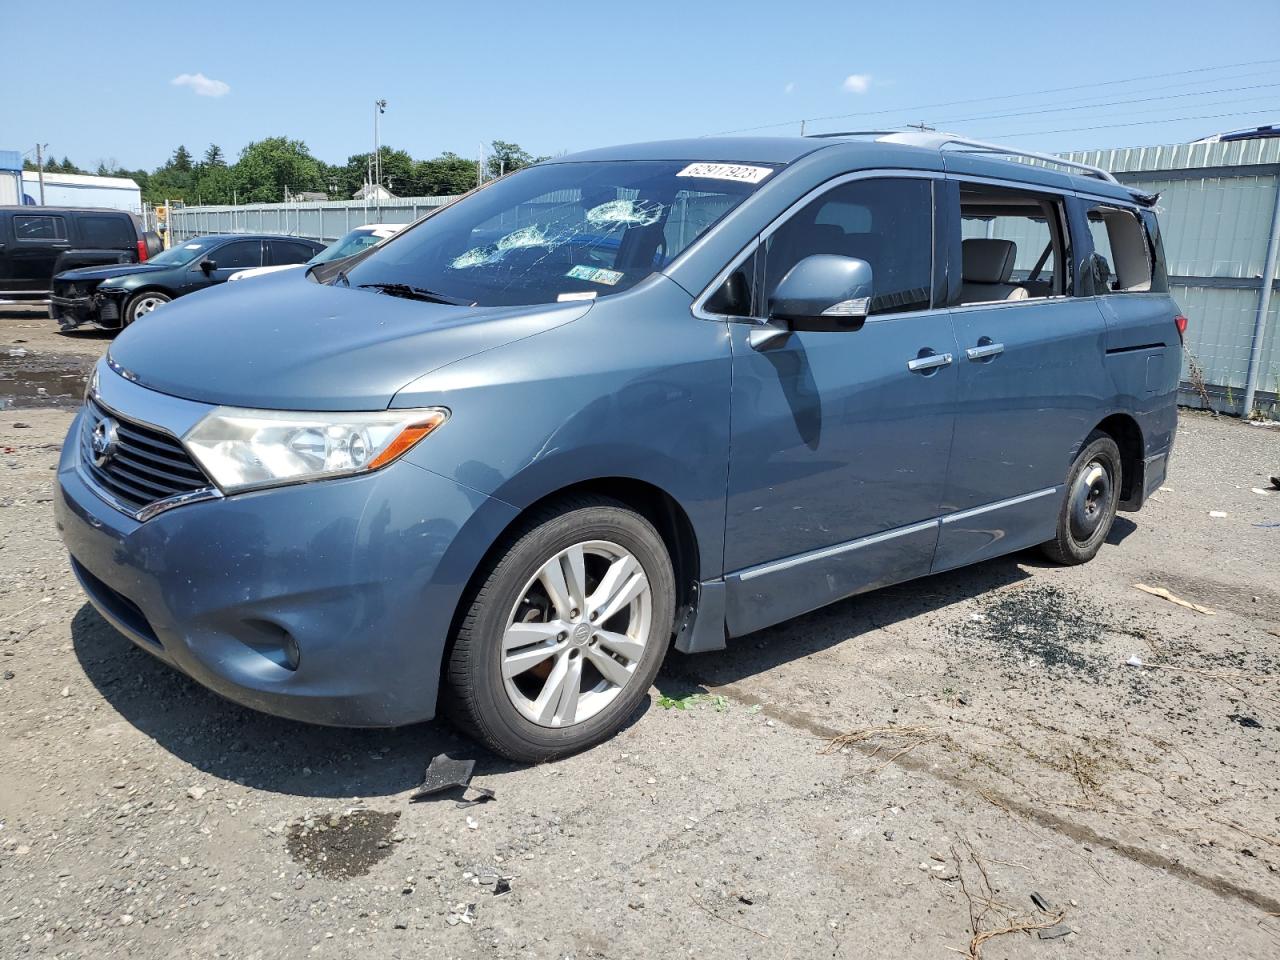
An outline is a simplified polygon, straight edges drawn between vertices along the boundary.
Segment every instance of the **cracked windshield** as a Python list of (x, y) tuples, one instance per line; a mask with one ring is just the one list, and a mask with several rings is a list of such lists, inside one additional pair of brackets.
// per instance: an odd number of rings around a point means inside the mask
[(592, 299), (625, 290), (666, 265), (775, 171), (771, 166), (681, 161), (551, 163), (522, 170), (447, 208), (365, 258), (335, 282), (386, 293), (449, 303), (495, 306)]

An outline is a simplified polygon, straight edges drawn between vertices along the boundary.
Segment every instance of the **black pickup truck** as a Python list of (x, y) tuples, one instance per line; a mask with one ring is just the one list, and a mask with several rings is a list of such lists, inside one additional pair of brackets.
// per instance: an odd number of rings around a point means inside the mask
[(73, 268), (109, 264), (142, 263), (161, 249), (159, 236), (145, 230), (139, 217), (128, 212), (110, 209), (27, 206), (0, 206), (0, 299), (46, 299), (50, 294), (53, 275)]

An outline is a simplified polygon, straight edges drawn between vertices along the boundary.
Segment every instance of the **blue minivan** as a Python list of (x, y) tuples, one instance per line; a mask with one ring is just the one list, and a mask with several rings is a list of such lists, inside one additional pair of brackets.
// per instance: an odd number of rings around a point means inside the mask
[(1154, 202), (1097, 169), (928, 132), (659, 142), (585, 152), (519, 170), (435, 212), (388, 241), (349, 259), (208, 290), (130, 325), (98, 365), (61, 455), (55, 516), (77, 577), (96, 609), (138, 645), (227, 698), (273, 714), (333, 725), (402, 725), (443, 712), (496, 752), (531, 762), (598, 744), (624, 724), (645, 696), (669, 646), (693, 654), (857, 593), (1036, 546), (1062, 564), (1089, 561), (1106, 539), (1117, 510), (1135, 511), (1163, 480), (1174, 436), (1184, 320), (1170, 296)]

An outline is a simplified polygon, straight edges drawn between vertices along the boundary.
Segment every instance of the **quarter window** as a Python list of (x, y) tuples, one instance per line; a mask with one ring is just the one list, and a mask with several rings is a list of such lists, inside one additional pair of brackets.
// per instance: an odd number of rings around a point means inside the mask
[(755, 295), (758, 252), (754, 252), (738, 265), (706, 301), (703, 308), (708, 313), (731, 316), (747, 317), (756, 315)]
[(1089, 209), (1087, 217), (1094, 250), (1091, 267), (1094, 294), (1140, 292), (1151, 291), (1152, 274), (1149, 245), (1143, 224), (1133, 211), (1099, 205)]
[(932, 182), (927, 179), (863, 179), (837, 186), (803, 207), (766, 239), (765, 289), (770, 296), (786, 273), (806, 257), (818, 254), (832, 254), (865, 260), (872, 266), (874, 291), (869, 310), (875, 315), (926, 309), (931, 305), (933, 246)]
[(66, 238), (65, 223), (62, 217), (42, 215), (15, 215), (13, 221), (16, 241), (54, 241)]
[(131, 221), (123, 217), (105, 216), (80, 216), (78, 220), (83, 246), (90, 248), (127, 250), (133, 248), (137, 240), (136, 234)]

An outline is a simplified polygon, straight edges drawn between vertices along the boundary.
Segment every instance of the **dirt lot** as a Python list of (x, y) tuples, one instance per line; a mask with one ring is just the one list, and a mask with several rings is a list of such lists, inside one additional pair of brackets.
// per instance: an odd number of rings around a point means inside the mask
[[(989, 958), (1278, 957), (1280, 941), (1280, 492), (1265, 492), (1280, 463), (1280, 431), (1185, 414), (1168, 485), (1141, 514), (1122, 517), (1099, 559), (1083, 568), (1057, 569), (1027, 553), (858, 598), (737, 641), (724, 654), (671, 658), (646, 709), (611, 743), (564, 762), (521, 769), (489, 756), (441, 723), (394, 731), (333, 731), (274, 720), (225, 703), (128, 644), (82, 600), (53, 529), (50, 481), (61, 442), (82, 367), (109, 343), (102, 335), (57, 336), (38, 312), (0, 309), (0, 395), (24, 406), (0, 411), (0, 957), (271, 957), (938, 957), (980, 955)], [(442, 751), (478, 759), (476, 783), (496, 790), (494, 801), (461, 810), (452, 799), (410, 803), (428, 760)], [(1204, 614), (1134, 589), (1138, 582), (1212, 609)]]

